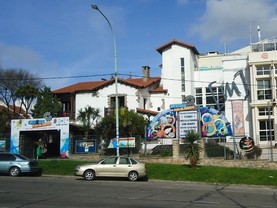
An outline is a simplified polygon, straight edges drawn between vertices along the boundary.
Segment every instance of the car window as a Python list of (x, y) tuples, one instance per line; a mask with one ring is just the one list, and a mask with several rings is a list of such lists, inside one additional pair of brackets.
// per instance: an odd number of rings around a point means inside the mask
[(119, 165), (120, 164), (130, 164), (130, 160), (129, 159), (124, 157), (120, 157)]
[(14, 156), (10, 154), (1, 154), (0, 157), (0, 161), (12, 161), (16, 160), (15, 156)]
[(137, 164), (137, 161), (131, 158), (130, 159), (132, 163), (133, 164)]
[(22, 155), (18, 154), (16, 154), (16, 156), (23, 160), (28, 160), (28, 158)]
[(111, 157), (109, 158), (108, 158), (102, 161), (101, 164), (116, 164), (117, 158), (115, 157)]

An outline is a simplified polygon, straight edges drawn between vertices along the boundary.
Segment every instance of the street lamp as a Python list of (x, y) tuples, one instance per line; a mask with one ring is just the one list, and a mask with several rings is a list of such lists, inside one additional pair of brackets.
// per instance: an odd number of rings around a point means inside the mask
[(101, 15), (105, 18), (108, 23), (112, 33), (113, 38), (114, 52), (114, 70), (115, 88), (115, 102), (116, 120), (116, 136), (117, 148), (116, 146), (117, 152), (117, 156), (119, 156), (119, 114), (118, 97), (118, 76), (117, 61), (117, 57), (116, 44), (115, 35), (113, 29), (109, 20), (108, 19), (101, 11), (97, 6), (96, 4), (91, 4), (92, 9), (94, 9), (100, 12)]

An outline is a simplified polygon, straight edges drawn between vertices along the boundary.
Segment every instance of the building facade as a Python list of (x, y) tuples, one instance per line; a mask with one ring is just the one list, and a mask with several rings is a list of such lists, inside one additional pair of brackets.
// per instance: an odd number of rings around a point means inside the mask
[[(171, 104), (176, 104), (185, 102), (188, 95), (193, 95), (196, 101), (196, 105), (212, 108), (221, 113), (224, 114), (233, 127), (234, 137), (225, 138), (227, 142), (232, 142), (234, 138), (238, 140), (245, 136), (252, 137), (256, 145), (267, 147), (276, 145), (276, 133), (277, 116), (276, 97), (277, 67), (277, 53), (276, 44), (277, 40), (273, 38), (261, 41), (231, 53), (221, 54), (217, 52), (213, 51), (206, 54), (200, 54), (195, 46), (175, 39), (161, 46), (156, 49), (161, 55), (162, 62), (160, 66), (161, 70), (161, 77), (150, 77), (150, 67), (144, 65), (142, 78), (131, 78), (123, 79), (119, 78), (118, 85), (119, 106), (144, 113), (151, 112), (154, 114), (162, 111), (168, 109)], [(89, 105), (95, 108), (100, 108), (102, 117), (106, 111), (115, 107), (115, 93), (114, 79), (110, 80), (79, 83), (59, 89), (53, 92), (61, 99), (63, 106), (63, 113), (71, 118), (72, 122), (76, 120), (77, 112), (81, 109)]]

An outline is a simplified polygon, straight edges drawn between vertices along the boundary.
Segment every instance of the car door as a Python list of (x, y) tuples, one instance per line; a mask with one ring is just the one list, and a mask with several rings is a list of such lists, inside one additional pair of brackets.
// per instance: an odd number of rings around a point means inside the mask
[(128, 177), (128, 174), (131, 169), (132, 165), (128, 157), (121, 157), (120, 156), (119, 161), (117, 165), (117, 173), (118, 177)]
[(110, 157), (105, 159), (97, 165), (96, 174), (98, 176), (102, 176), (115, 177), (117, 176), (116, 171), (117, 157)]
[(0, 157), (0, 172), (3, 173), (8, 173), (10, 168), (13, 164), (13, 162), (15, 159), (15, 157), (13, 155), (9, 154), (1, 154)]

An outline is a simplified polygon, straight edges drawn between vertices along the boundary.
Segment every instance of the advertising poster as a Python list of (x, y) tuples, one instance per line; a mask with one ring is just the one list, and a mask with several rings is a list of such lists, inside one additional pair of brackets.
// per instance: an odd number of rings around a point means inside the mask
[(233, 100), (231, 101), (232, 107), (232, 111), (234, 127), (233, 126), (234, 131), (234, 135), (237, 136), (244, 136), (245, 134), (244, 122), (243, 105), (243, 101), (241, 100)]
[(195, 131), (193, 132), (198, 132), (198, 115), (197, 111), (180, 111), (179, 114), (179, 136), (181, 137), (185, 137), (187, 132), (191, 130)]
[[(135, 137), (128, 137), (126, 138), (119, 138), (119, 148), (135, 148)], [(117, 148), (117, 143), (116, 138), (113, 138), (113, 140), (112, 138), (108, 147), (109, 148)]]
[(76, 143), (75, 148), (76, 146), (75, 153), (95, 153), (96, 151), (96, 141), (94, 140), (77, 140)]

